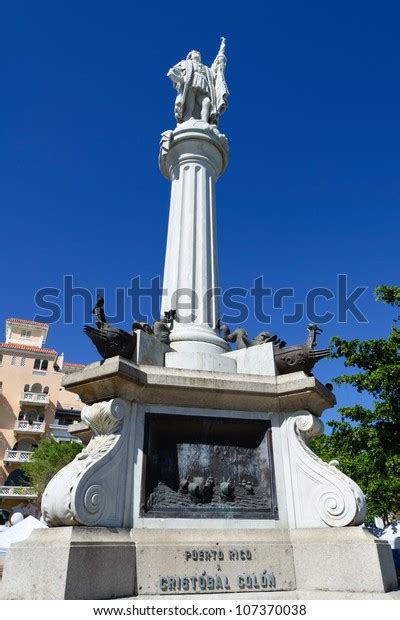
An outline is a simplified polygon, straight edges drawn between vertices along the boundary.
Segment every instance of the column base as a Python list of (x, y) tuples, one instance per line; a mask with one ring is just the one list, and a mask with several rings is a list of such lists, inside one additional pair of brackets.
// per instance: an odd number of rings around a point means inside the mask
[(175, 351), (166, 353), (165, 358), (165, 366), (171, 368), (176, 368), (192, 370), (198, 370), (229, 373), (236, 373), (237, 367), (235, 359), (226, 357), (224, 354), (230, 351), (229, 344), (222, 339), (215, 331), (208, 326), (192, 324), (185, 326), (180, 325), (175, 327), (171, 333), (171, 348)]
[(201, 325), (189, 324), (187, 325), (179, 325), (174, 328), (170, 335), (170, 345), (175, 351), (192, 353), (193, 352), (204, 352), (218, 354), (229, 352), (231, 350), (229, 344), (215, 332), (212, 328), (207, 325)]

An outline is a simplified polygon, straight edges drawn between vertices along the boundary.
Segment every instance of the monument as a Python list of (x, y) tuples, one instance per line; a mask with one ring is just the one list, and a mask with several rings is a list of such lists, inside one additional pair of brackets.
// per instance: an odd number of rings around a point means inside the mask
[(135, 323), (130, 333), (109, 325), (100, 298), (94, 310), (96, 325), (84, 328), (103, 359), (67, 377), (63, 385), (86, 403), (81, 417), (94, 433), (90, 442), (77, 457), (51, 480), (43, 496), (42, 513), (50, 529), (35, 531), (28, 540), (12, 547), (4, 567), (4, 598), (85, 599), (174, 594), (255, 593), (267, 599), (271, 592), (294, 598), (299, 590), (342, 592), (384, 592), (398, 587), (389, 545), (373, 538), (361, 525), (365, 515), (365, 498), (359, 487), (333, 464), (323, 462), (309, 449), (309, 440), (322, 432), (321, 414), (336, 402), (331, 390), (315, 378), (312, 367), (329, 351), (316, 349), (317, 325), (309, 325), (305, 343), (290, 346), (265, 330), (252, 339), (242, 327), (233, 331), (219, 321), (215, 184), (228, 164), (228, 140), (218, 129), (218, 120), (227, 107), (225, 39), (210, 68), (202, 63), (200, 53), (194, 50), (167, 72), (177, 91), (175, 106), (176, 128), (161, 135), (159, 162), (161, 172), (172, 184), (163, 288), (167, 291), (159, 320), (152, 325)]

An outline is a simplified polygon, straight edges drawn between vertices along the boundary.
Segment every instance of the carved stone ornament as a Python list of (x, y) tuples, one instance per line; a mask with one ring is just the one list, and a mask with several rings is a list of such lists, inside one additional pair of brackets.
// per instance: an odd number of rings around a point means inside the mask
[(89, 443), (75, 459), (56, 474), (46, 487), (42, 500), (42, 512), (48, 526), (81, 525), (111, 527), (127, 527), (131, 525), (124, 515), (124, 508), (126, 499), (127, 454), (131, 405), (120, 397), (106, 402), (100, 402), (83, 408), (81, 416), (83, 421), (89, 425), (95, 435)]
[(357, 484), (334, 466), (323, 461), (311, 450), (308, 444), (311, 439), (322, 434), (323, 430), (323, 424), (320, 419), (308, 413), (292, 416), (287, 421), (287, 428), (290, 458), (290, 477), (292, 481), (295, 516), (295, 527), (320, 527), (325, 525), (333, 527), (338, 527), (363, 524), (366, 512), (366, 502), (365, 497)]
[(165, 165), (167, 155), (170, 149), (173, 138), (173, 130), (166, 130), (161, 135), (160, 143), (159, 160), (159, 165), (162, 169)]

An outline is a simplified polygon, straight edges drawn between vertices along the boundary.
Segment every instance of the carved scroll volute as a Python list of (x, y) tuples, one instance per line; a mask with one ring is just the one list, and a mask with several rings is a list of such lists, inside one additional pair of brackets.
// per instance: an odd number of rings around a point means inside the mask
[[(293, 482), (297, 496), (303, 509), (298, 510), (296, 526), (301, 527), (316, 526), (325, 524), (332, 527), (358, 525), (363, 522), (366, 512), (366, 502), (365, 497), (358, 485), (334, 466), (322, 461), (311, 449), (308, 444), (311, 439), (322, 434), (323, 430), (323, 422), (311, 414), (303, 414), (289, 418), (289, 443), (291, 455)], [(314, 522), (310, 522), (310, 514), (314, 511)], [(305, 513), (308, 517), (302, 523), (302, 517)]]
[(124, 507), (120, 505), (118, 494), (119, 484), (126, 474), (126, 458), (124, 458), (129, 430), (129, 423), (130, 404), (121, 398), (111, 400), (84, 407), (81, 414), (82, 420), (90, 426), (94, 434), (88, 445), (76, 456), (74, 460), (56, 474), (47, 486), (42, 499), (42, 513), (48, 526), (69, 525), (95, 525), (121, 527), (126, 526), (123, 522)]
[(111, 401), (96, 403), (90, 406), (85, 406), (81, 413), (81, 417), (82, 421), (89, 425), (95, 436), (100, 435), (110, 435), (116, 432), (121, 423), (121, 415), (119, 415), (121, 408), (121, 399), (115, 399)]

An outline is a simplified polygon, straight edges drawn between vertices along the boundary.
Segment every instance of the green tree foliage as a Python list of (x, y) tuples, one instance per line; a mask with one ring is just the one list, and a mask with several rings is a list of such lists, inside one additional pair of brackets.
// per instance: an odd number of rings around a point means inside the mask
[(78, 453), (82, 450), (83, 446), (77, 442), (58, 442), (53, 439), (46, 439), (41, 442), (39, 446), (33, 453), (31, 460), (24, 464), (22, 468), (38, 495), (42, 495), (46, 486), (53, 476), (63, 467), (73, 460)]
[[(368, 510), (367, 519), (370, 520), (379, 515), (387, 525), (395, 513), (400, 511), (400, 331), (395, 320), (388, 338), (361, 341), (357, 339), (347, 341), (337, 337), (332, 338), (332, 357), (344, 359), (344, 365), (355, 370), (352, 374), (344, 374), (332, 380), (339, 386), (345, 384), (352, 385), (359, 392), (366, 392), (374, 398), (371, 408), (359, 405), (339, 408), (340, 421), (332, 421), (327, 424), (333, 428), (331, 436), (325, 435), (313, 441), (313, 449), (325, 462), (337, 458), (341, 470), (357, 482), (367, 497)], [(380, 286), (375, 291), (375, 299), (395, 307), (400, 307), (400, 287), (392, 286)]]

